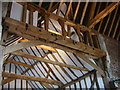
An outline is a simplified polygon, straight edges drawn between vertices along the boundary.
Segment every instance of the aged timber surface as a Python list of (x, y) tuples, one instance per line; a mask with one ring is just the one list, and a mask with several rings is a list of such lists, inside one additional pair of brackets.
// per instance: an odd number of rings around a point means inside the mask
[(41, 39), (52, 42), (54, 43), (65, 47), (74, 49), (74, 50), (82, 52), (86, 54), (94, 56), (99, 58), (106, 55), (107, 54), (103, 51), (99, 49), (92, 47), (80, 42), (77, 42), (67, 38), (66, 37), (64, 41), (62, 37), (63, 36), (59, 36), (55, 34), (49, 32), (45, 30), (43, 30), (40, 28), (35, 27), (31, 25), (27, 25), (26, 27), (26, 24), (19, 21), (14, 20), (9, 18), (6, 18), (5, 23), (4, 23), (8, 29), (9, 32), (15, 33), (19, 36), (23, 37), (30, 40), (41, 40)]

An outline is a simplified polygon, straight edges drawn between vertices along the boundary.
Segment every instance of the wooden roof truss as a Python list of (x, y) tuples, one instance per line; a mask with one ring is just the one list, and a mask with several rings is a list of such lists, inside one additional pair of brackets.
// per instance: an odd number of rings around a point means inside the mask
[[(111, 3), (105, 3), (107, 7), (100, 7), (104, 3), (91, 2), (93, 3), (87, 2), (86, 3), (80, 2), (76, 3), (71, 0), (70, 3), (61, 1), (62, 2), (50, 2), (48, 5), (44, 6), (45, 3), (41, 2), (37, 3), (30, 3), (22, 2), (24, 3), (19, 2), (17, 3), (23, 6), (22, 20), (20, 21), (10, 18), (10, 12), (8, 12), (3, 24), (4, 28), (3, 39), (3, 46), (5, 46), (4, 55), (4, 66), (6, 66), (6, 63), (13, 64), (19, 70), (20, 74), (12, 74), (9, 67), (9, 72), (3, 71), (3, 77), (8, 77), (2, 81), (2, 85), (9, 83), (14, 80), (19, 79), (29, 80), (29, 84), (33, 87), (40, 88), (38, 84), (40, 84), (42, 88), (55, 88), (54, 84), (58, 86), (57, 88), (62, 88), (71, 87), (73, 84), (75, 88), (78, 81), (81, 89), (81, 80), (83, 80), (87, 89), (87, 86), (85, 78), (88, 77), (90, 78), (91, 86), (92, 89), (95, 82), (98, 89), (99, 87), (99, 83), (97, 79), (97, 73), (99, 72), (102, 76), (105, 87), (108, 87), (106, 82), (108, 77), (106, 73), (107, 72), (105, 59), (106, 55), (106, 52), (100, 48), (98, 37), (99, 32), (113, 38), (119, 40), (120, 33), (119, 28), (119, 23), (120, 19), (116, 20), (116, 16), (119, 12), (119, 2)], [(110, 17), (113, 12), (116, 14), (113, 17), (113, 21), (117, 23), (115, 27), (113, 22), (108, 33), (107, 34), (106, 26), (105, 27), (102, 32), (101, 31), (102, 23), (107, 22), (106, 25), (108, 24)], [(36, 28), (33, 24), (33, 14), (36, 10), (38, 13), (38, 23)], [(65, 61), (60, 52), (60, 49), (66, 55), (73, 64), (71, 65)], [(79, 40), (76, 41), (71, 38), (75, 32)], [(26, 18), (27, 10), (29, 10), (29, 21), (30, 22), (26, 23)], [(64, 81), (61, 80), (54, 71), (52, 67), (54, 67)], [(64, 3), (67, 7), (65, 14), (61, 8)], [(92, 70), (86, 67), (81, 60), (82, 60), (92, 67)], [(54, 20), (61, 26), (60, 31), (53, 21)], [(79, 70), (77, 71), (83, 75), (81, 76), (75, 74), (74, 69)], [(61, 72), (61, 70), (69, 78), (69, 82)], [(50, 30), (50, 24), (53, 26), (54, 30)], [(91, 10), (91, 13), (89, 15), (85, 14)], [(84, 13), (80, 13), (81, 7), (83, 8), (82, 11)], [(10, 2), (9, 6), (10, 8), (12, 4)], [(60, 59), (60, 60), (56, 58), (57, 55)], [(71, 73), (75, 78), (73, 78), (70, 74)], [(72, 5), (76, 5), (76, 11), (74, 6)], [(74, 32), (70, 30), (73, 28)], [(54, 58), (52, 61), (50, 57)], [(72, 55), (75, 59), (71, 58)], [(61, 69), (59, 71), (58, 67)], [(42, 74), (38, 73), (38, 69), (40, 73)], [(38, 67), (41, 66), (42, 68)], [(62, 16), (59, 15), (62, 14)]]

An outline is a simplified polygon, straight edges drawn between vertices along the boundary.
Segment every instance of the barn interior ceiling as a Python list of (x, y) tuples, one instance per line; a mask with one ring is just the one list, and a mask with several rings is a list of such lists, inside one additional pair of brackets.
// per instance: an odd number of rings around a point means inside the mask
[(110, 79), (108, 70), (109, 68), (107, 65), (108, 60), (107, 57), (107, 51), (101, 47), (99, 36), (100, 34), (119, 41), (120, 39), (120, 2), (73, 2), (73, 0), (69, 2), (63, 2), (63, 0), (60, 2), (18, 2), (14, 3), (10, 2), (8, 5), (7, 13), (3, 20), (3, 31), (2, 44), (5, 48), (4, 53), (4, 69), (2, 74), (3, 76), (2, 85), (2, 89), (11, 87), (14, 88), (44, 88), (42, 89), (51, 88), (91, 88), (89, 89), (96, 88), (106, 88), (113, 87), (109, 85)]
[[(72, 21), (77, 24), (81, 24), (93, 29), (94, 30), (95, 30), (100, 33), (111, 38), (116, 39), (114, 40), (119, 40), (119, 35), (120, 37), (119, 32), (120, 34), (119, 28), (120, 30), (119, 24), (120, 26), (119, 22), (120, 20), (119, 16), (120, 18), (120, 6), (119, 4), (115, 2), (116, 3), (108, 2), (73, 2), (70, 4), (69, 2), (65, 2), (66, 6), (71, 8), (70, 9), (69, 13), (71, 14), (68, 15), (68, 19)], [(43, 2), (41, 6), (43, 8), (47, 10), (48, 10), (49, 6), (50, 6), (50, 2)], [(54, 2), (53, 5), (51, 12), (52, 12), (57, 9), (56, 8), (57, 7), (59, 6), (59, 2)], [(39, 5), (39, 3), (34, 3), (35, 5)], [(65, 16), (67, 12), (65, 12), (64, 15)], [(63, 13), (63, 11), (59, 11), (62, 13)], [(54, 8), (55, 7), (55, 10)]]

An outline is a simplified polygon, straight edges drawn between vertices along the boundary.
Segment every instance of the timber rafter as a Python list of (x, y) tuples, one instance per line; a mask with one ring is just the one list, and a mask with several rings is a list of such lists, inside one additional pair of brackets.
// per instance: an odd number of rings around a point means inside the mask
[[(66, 4), (66, 2), (57, 3), (54, 6), (54, 2), (50, 2), (50, 3), (47, 7), (49, 8), (46, 10), (42, 8), (42, 2), (39, 3), (39, 6), (32, 3), (19, 2), (19, 4), (23, 5), (23, 14), (22, 21), (18, 21), (10, 18), (5, 18), (4, 23), (4, 30), (6, 30), (10, 34), (14, 34), (23, 38), (22, 40), (18, 40), (16, 44), (10, 45), (4, 48), (4, 55), (10, 54), (15, 56), (15, 60), (15, 61), (11, 62), (8, 58), (8, 61), (4, 61), (7, 63), (14, 64), (16, 65), (18, 69), (22, 69), (21, 66), (25, 66), (21, 73), (21, 74), (25, 74), (26, 72), (26, 75), (20, 75), (11, 73), (3, 72), (3, 76), (8, 78), (3, 80), (2, 84), (5, 84), (17, 79), (23, 79), (33, 81), (36, 83), (36, 81), (43, 85), (47, 88), (51, 88), (52, 84), (58, 85), (58, 87), (62, 85), (63, 86), (59, 88), (65, 88), (72, 85), (76, 86), (77, 82), (81, 83), (79, 81), (84, 80), (86, 88), (87, 88), (87, 86), (85, 78), (90, 77), (91, 84), (91, 88), (93, 87), (96, 82), (96, 84), (99, 89), (99, 86), (97, 80), (96, 81), (97, 77), (96, 71), (97, 71), (103, 76), (105, 76), (101, 78), (106, 78), (105, 70), (101, 67), (106, 63), (99, 64), (97, 60), (101, 61), (102, 63), (102, 57), (106, 57), (106, 52), (100, 49), (99, 45), (99, 41), (96, 46), (97, 38), (97, 36), (99, 33), (89, 28), (93, 28), (95, 24), (102, 20), (101, 19), (105, 17), (115, 9), (118, 4), (116, 3), (112, 3), (109, 8), (109, 13), (104, 11), (108, 8), (105, 8), (100, 14), (98, 9), (98, 16), (97, 14), (94, 18), (95, 11), (94, 10), (97, 5), (97, 2), (92, 4), (95, 7), (90, 9), (94, 11), (89, 16), (88, 21), (88, 27), (84, 26), (85, 19), (88, 11), (87, 8), (88, 8), (90, 3), (89, 2), (85, 2), (83, 6), (83, 11), (79, 24), (76, 24), (76, 19), (78, 19), (77, 13), (78, 14), (80, 10), (79, 10), (83, 3), (79, 1), (79, 2), (76, 8), (75, 14), (73, 13), (75, 7), (73, 8), (74, 3), (72, 2), (75, 0), (71, 0), (71, 2), (67, 5), (67, 9), (65, 15), (61, 8), (63, 4), (63, 3)], [(89, 64), (93, 68), (96, 70), (91, 70), (82, 64), (82, 67), (79, 67), (79, 64), (75, 64), (77, 63), (72, 59), (76, 56), (81, 65), (82, 59), (87, 64)], [(69, 65), (71, 64), (66, 63), (65, 58), (62, 60), (62, 56), (60, 56), (59, 52), (59, 48), (60, 49), (67, 55), (74, 65)], [(44, 79), (42, 77), (42, 81), (36, 79), (41, 79), (42, 74), (41, 76), (37, 71), (38, 70), (32, 67), (37, 67), (37, 63), (39, 63), (45, 70), (44, 69), (45, 73), (44, 72), (42, 73), (44, 78)], [(33, 13), (38, 10), (38, 24), (36, 28), (33, 24), (33, 20), (34, 18)], [(55, 67), (54, 68), (61, 76), (67, 83), (63, 84), (62, 82), (63, 82), (57, 75), (51, 66)], [(53, 21), (57, 21), (58, 23), (61, 27), (61, 33), (58, 32), (59, 27), (55, 26), (54, 25)], [(78, 77), (72, 70), (73, 69), (78, 69), (76, 70), (82, 73), (82, 75)], [(75, 34), (77, 35), (79, 40), (77, 41), (71, 40), (71, 36)], [(59, 69), (60, 69), (69, 77), (71, 81), (70, 82), (66, 80), (66, 79)], [(45, 55), (45, 59), (40, 55), (41, 57), (37, 56), (43, 51), (42, 55), (46, 53), (46, 49), (47, 51), (48, 49), (49, 55)], [(29, 24), (26, 24), (26, 18), (27, 10), (29, 10), (30, 11), (28, 21)], [(24, 62), (29, 61), (31, 65), (17, 62), (17, 58), (20, 62), (21, 58)], [(76, 78), (77, 79), (73, 79), (73, 78), (66, 70), (66, 69), (70, 70), (70, 74), (71, 72)], [(30, 73), (29, 75), (31, 76), (26, 76), (28, 72), (29, 69), (33, 74), (34, 76), (33, 78)], [(50, 27), (50, 22), (52, 22), (53, 27), (56, 31), (51, 30)], [(91, 79), (91, 74), (96, 74), (96, 76), (94, 75), (94, 80)], [(71, 58), (71, 56), (67, 53), (74, 54), (73, 58)], [(39, 77), (35, 77), (37, 76), (32, 71), (33, 69)], [(53, 10), (57, 10), (56, 14), (51, 12), (55, 11)], [(63, 63), (58, 62), (60, 58)], [(51, 81), (50, 81), (46, 78), (50, 78), (53, 80)], [(35, 64), (31, 64), (32, 61), (36, 62), (35, 63)], [(61, 12), (62, 16), (63, 14), (63, 17), (59, 16)], [(118, 10), (119, 9), (116, 9), (116, 15)], [(72, 31), (73, 29), (75, 32), (74, 34)], [(83, 71), (87, 72), (85, 75)], [(51, 75), (51, 73), (54, 77), (53, 79)], [(120, 20), (118, 18), (118, 24)], [(15, 77), (11, 76), (15, 74)], [(109, 35), (111, 31), (110, 29), (109, 33)], [(59, 56), (56, 58), (57, 54)], [(45, 79), (46, 79), (48, 80), (46, 82)], [(114, 36), (115, 38), (115, 34), (114, 32)], [(119, 38), (120, 34), (119, 36), (116, 38)], [(31, 52), (33, 53), (31, 56)], [(54, 60), (56, 61), (52, 61), (52, 59)], [(44, 65), (45, 64), (46, 67), (45, 68)], [(24, 68), (28, 67), (28, 69)], [(47, 66), (48, 69), (46, 71)], [(20, 51), (18, 50), (23, 49)], [(44, 27), (41, 26), (44, 25)], [(117, 24), (116, 28), (117, 30), (117, 28)], [(96, 38), (96, 40), (93, 39)], [(114, 18), (115, 20), (115, 15)], [(112, 28), (113, 24), (111, 27)], [(38, 67), (39, 69), (39, 64)]]
[(19, 79), (29, 80), (41, 82), (50, 83), (57, 85), (62, 85), (62, 83), (60, 81), (47, 79), (46, 78), (36, 77), (23, 75), (13, 74), (14, 73), (3, 72), (2, 75), (4, 77), (14, 78)]
[(16, 51), (12, 53), (12, 54), (20, 56), (27, 58), (28, 58), (39, 61), (48, 63), (61, 66), (70, 68), (79, 70), (88, 71), (90, 71), (88, 69), (84, 68), (71, 65), (60, 63), (55, 61), (44, 59), (40, 57), (35, 56), (27, 54), (27, 53), (19, 51)]
[[(78, 25), (71, 21), (60, 16), (59, 16), (56, 14), (49, 12), (42, 8), (37, 6), (38, 5), (34, 5), (30, 3), (28, 3), (27, 4), (28, 7), (26, 8), (31, 9), (31, 7), (34, 11), (37, 10), (39, 14), (40, 13), (42, 16), (46, 15), (51, 19), (58, 21), (59, 19), (63, 21), (65, 24), (65, 25), (69, 25), (75, 28), (78, 27)], [(95, 31), (84, 26), (85, 25), (80, 25), (79, 23), (79, 29), (80, 28), (82, 32), (88, 31), (94, 35), (98, 34), (99, 33)], [(19, 4), (24, 5), (27, 3), (21, 2), (18, 2)]]
[(86, 45), (80, 42), (75, 41), (67, 38), (66, 37), (64, 41), (64, 38), (55, 34), (49, 32), (45, 30), (43, 30), (40, 28), (39, 28), (29, 25), (28, 24), (26, 28), (26, 24), (22, 22), (19, 22), (19, 21), (8, 18), (6, 18), (5, 21), (4, 26), (5, 24), (5, 26), (8, 30), (10, 32), (17, 34), (17, 35), (25, 38), (29, 40), (36, 40), (40, 41), (41, 40), (45, 40), (47, 42), (51, 42), (58, 45), (73, 49), (77, 51), (79, 51), (92, 56), (99, 58), (106, 55), (107, 54), (103, 51), (99, 49)]
[[(60, 40), (56, 41), (56, 38), (57, 35), (51, 33), (45, 30), (40, 30), (42, 29), (29, 25), (27, 25), (28, 26), (26, 31), (26, 25), (26, 24), (23, 23), (9, 18), (8, 17), (5, 21), (5, 25), (8, 25), (5, 27), (9, 27), (7, 28), (9, 32), (15, 33), (20, 36), (31, 40), (34, 40), (36, 36), (38, 36), (36, 40), (39, 42), (40, 42), (44, 45), (49, 45), (56, 48), (58, 47), (63, 50), (67, 51), (72, 52), (79, 56), (89, 64), (94, 67), (94, 68), (100, 72), (101, 72), (102, 75), (105, 76), (103, 71), (98, 67), (86, 58), (86, 56), (84, 57), (85, 56), (81, 56), (85, 54), (80, 52), (82, 51), (77, 50), (79, 49), (83, 50), (83, 53), (88, 47), (88, 51), (87, 52), (94, 55), (94, 54), (98, 57), (96, 58), (101, 57), (101, 55), (97, 55), (95, 54), (100, 54), (98, 52), (100, 51), (103, 57), (105, 54), (105, 52), (98, 49), (97, 48), (91, 49), (91, 47), (79, 42), (75, 43), (77, 42), (72, 42), (74, 41), (66, 38), (64, 41), (63, 39), (60, 35), (59, 38), (57, 36), (57, 40), (58, 39)], [(76, 47), (77, 43), (80, 46), (82, 47), (80, 49), (77, 45)], [(30, 30), (34, 30), (33, 31), (28, 34), (28, 33)], [(40, 35), (42, 31), (43, 35), (44, 36)], [(46, 38), (45, 34), (46, 35), (49, 37)], [(89, 50), (92, 50), (92, 53), (91, 51), (89, 52)], [(93, 51), (97, 51), (95, 53)], [(66, 42), (66, 40), (67, 40), (69, 41)], [(68, 44), (66, 43), (71, 42)], [(51, 41), (46, 41), (49, 40)], [(22, 30), (22, 34), (21, 32)], [(48, 36), (49, 34), (50, 36)], [(65, 41), (65, 44), (64, 42)], [(84, 49), (81, 49), (82, 48)]]
[(94, 18), (88, 23), (88, 27), (91, 28), (96, 24), (103, 18), (113, 11), (119, 4), (120, 2), (115, 2), (111, 4), (106, 8), (98, 14), (94, 17), (96, 18)]

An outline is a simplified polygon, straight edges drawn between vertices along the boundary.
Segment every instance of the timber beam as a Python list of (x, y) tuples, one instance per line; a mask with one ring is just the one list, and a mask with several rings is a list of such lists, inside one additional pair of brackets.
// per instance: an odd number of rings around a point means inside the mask
[(4, 53), (4, 54), (8, 54), (18, 50), (30, 47), (35, 46), (36, 46), (43, 49), (49, 50), (55, 52), (57, 52), (55, 51), (57, 50), (52, 47), (47, 46), (43, 45), (42, 44), (42, 43), (34, 41), (27, 41), (23, 42), (22, 40), (22, 42), (14, 45), (8, 46), (5, 48)]
[[(64, 50), (64, 51), (71, 52), (77, 55), (78, 56), (83, 59), (86, 62), (98, 71), (104, 76), (106, 75), (104, 73), (103, 70), (99, 66), (97, 66), (92, 62), (89, 60), (89, 58), (80, 52), (72, 49), (74, 49), (66, 48), (67, 47), (59, 46), (60, 45), (54, 44), (50, 42), (49, 43), (44, 41), (28, 41), (28, 42), (23, 42), (23, 43), (21, 43), (11, 46), (11, 48), (9, 47), (9, 49), (7, 48), (4, 50), (5, 52), (4, 54), (6, 53), (7, 54), (8, 52), (7, 52), (9, 50), (10, 52), (9, 53), (15, 52), (14, 51), (32, 46), (37, 46), (37, 45), (44, 44), (44, 45), (52, 46), (52, 47), (56, 47), (56, 48), (59, 47), (60, 49)], [(14, 49), (13, 49), (14, 46)], [(31, 44), (33, 44), (31, 45)], [(24, 47), (23, 47), (24, 46)], [(12, 49), (11, 49), (12, 48)]]
[[(12, 81), (16, 79), (14, 78), (6, 78), (8, 79), (4, 79), (2, 82), (2, 86), (3, 85)], [(49, 84), (42, 82), (40, 83), (42, 84), (46, 87), (48, 88), (52, 88)], [(24, 74), (30, 70), (32, 68), (27, 68), (26, 70), (21, 73), (22, 74)], [(33, 68), (38, 62), (39, 61), (35, 62), (33, 65), (32, 63)], [(46, 53), (46, 54), (42, 56), (44, 58), (47, 54), (51, 53), (50, 52)]]
[(23, 66), (30, 68), (32, 68), (33, 70), (34, 67), (30, 65), (20, 62), (11, 60), (5, 60), (4, 63), (8, 63), (15, 64)]
[(87, 77), (88, 77), (96, 72), (96, 70), (93, 70), (89, 72), (78, 78), (65, 84), (62, 86), (60, 87), (63, 88), (64, 88), (73, 84), (80, 81), (81, 80), (86, 78)]
[[(70, 25), (72, 27), (77, 28), (77, 24), (76, 24), (73, 22), (60, 16), (59, 16), (56, 14), (46, 11), (45, 9), (38, 6), (34, 4), (28, 3), (27, 4), (27, 10), (28, 9), (33, 9), (34, 11), (38, 11), (38, 13), (39, 13), (43, 16), (47, 15), (50, 19), (57, 20), (55, 21), (62, 20), (63, 21), (65, 25)], [(99, 33), (97, 32), (96, 31), (86, 27), (86, 26), (79, 24), (79, 27), (82, 32), (83, 32), (87, 31), (91, 33), (91, 35), (96, 35)], [(24, 5), (26, 4), (25, 2), (18, 2), (19, 4)]]
[(31, 55), (27, 53), (20, 51), (16, 51), (11, 54), (17, 55), (23, 57), (28, 58), (39, 61), (52, 64), (54, 65), (63, 66), (61, 67), (66, 67), (79, 70), (88, 71), (90, 71), (86, 68), (84, 68), (71, 65), (65, 64), (55, 61), (49, 60), (36, 56)]
[[(105, 76), (105, 74), (103, 70), (98, 66), (93, 63), (93, 62), (89, 60), (90, 57), (98, 59), (96, 58), (100, 58), (100, 56), (97, 57), (89, 55), (89, 54), (85, 54), (77, 49), (78, 50), (71, 48), (70, 49), (69, 46), (71, 44), (67, 44), (68, 46), (68, 47), (67, 47), (63, 45), (58, 44), (54, 42), (46, 41), (48, 40), (40, 39), (40, 38), (35, 40), (35, 36), (28, 35), (26, 34), (28, 31), (27, 29), (29, 28), (26, 28), (26, 24), (9, 18), (7, 18), (7, 23), (5, 19), (4, 27), (6, 25), (9, 25), (7, 26), (6, 26), (10, 33), (11, 32), (16, 33), (18, 35), (27, 39), (27, 38), (30, 39), (31, 39), (31, 43), (35, 43), (34, 44), (33, 46), (40, 45), (38, 44), (42, 45), (40, 44), (50, 46), (56, 48), (61, 49), (65, 51), (74, 53), (75, 54), (81, 58), (95, 69), (101, 73), (101, 75)], [(41, 32), (41, 31), (46, 32), (45, 30), (35, 27), (33, 28), (30, 28), (31, 31), (33, 29), (33, 31), (38, 33), (38, 31)], [(24, 31), (24, 35), (23, 33), (19, 33), (19, 32), (15, 30), (18, 30), (18, 26), (21, 32), (21, 30)], [(55, 34), (48, 32), (46, 33), (51, 35), (51, 36), (55, 35), (54, 37), (56, 37), (56, 36)], [(103, 53), (103, 56), (107, 54), (103, 51), (104, 55)], [(61, 43), (64, 43), (62, 42), (66, 40), (64, 40), (63, 39)], [(62, 36), (57, 36), (59, 37), (58, 39)], [(75, 44), (73, 44), (73, 41), (72, 42), (72, 43), (74, 46)], [(22, 47), (21, 45), (20, 49)], [(95, 50), (94, 48), (93, 52)], [(89, 47), (91, 48), (90, 45)], [(27, 26), (29, 26), (28, 24)], [(32, 25), (31, 27), (33, 27)], [(87, 46), (86, 44), (85, 46)], [(12, 23), (14, 24), (11, 24)], [(38, 30), (35, 30), (36, 29)], [(33, 35), (33, 32), (32, 33)], [(40, 37), (40, 34), (39, 35)], [(89, 56), (89, 59), (88, 57)]]
[(120, 2), (114, 2), (111, 4), (106, 8), (98, 14), (94, 17), (96, 18), (94, 18), (88, 23), (88, 27), (91, 28), (96, 24), (103, 18), (113, 11), (120, 3)]
[(35, 40), (39, 41), (43, 40), (49, 43), (50, 42), (58, 45), (64, 47), (70, 48), (74, 50), (78, 51), (82, 53), (87, 54), (90, 56), (92, 56), (98, 58), (105, 56), (106, 56), (106, 53), (103, 51), (97, 48), (92, 47), (80, 42), (75, 41), (68, 38), (63, 38), (63, 37), (52, 33), (42, 29), (42, 28), (35, 27), (31, 25), (27, 25), (27, 26), (26, 28), (26, 23), (15, 20), (14, 19), (6, 18), (4, 24), (4, 26), (9, 32), (17, 34), (17, 35), (27, 39), (30, 40)]
[(15, 74), (6, 72), (3, 72), (2, 75), (3, 77), (14, 78), (19, 79), (28, 80), (35, 81), (48, 83), (58, 85), (63, 85), (62, 82), (55, 80), (45, 78), (37, 77), (30, 76), (24, 75)]

